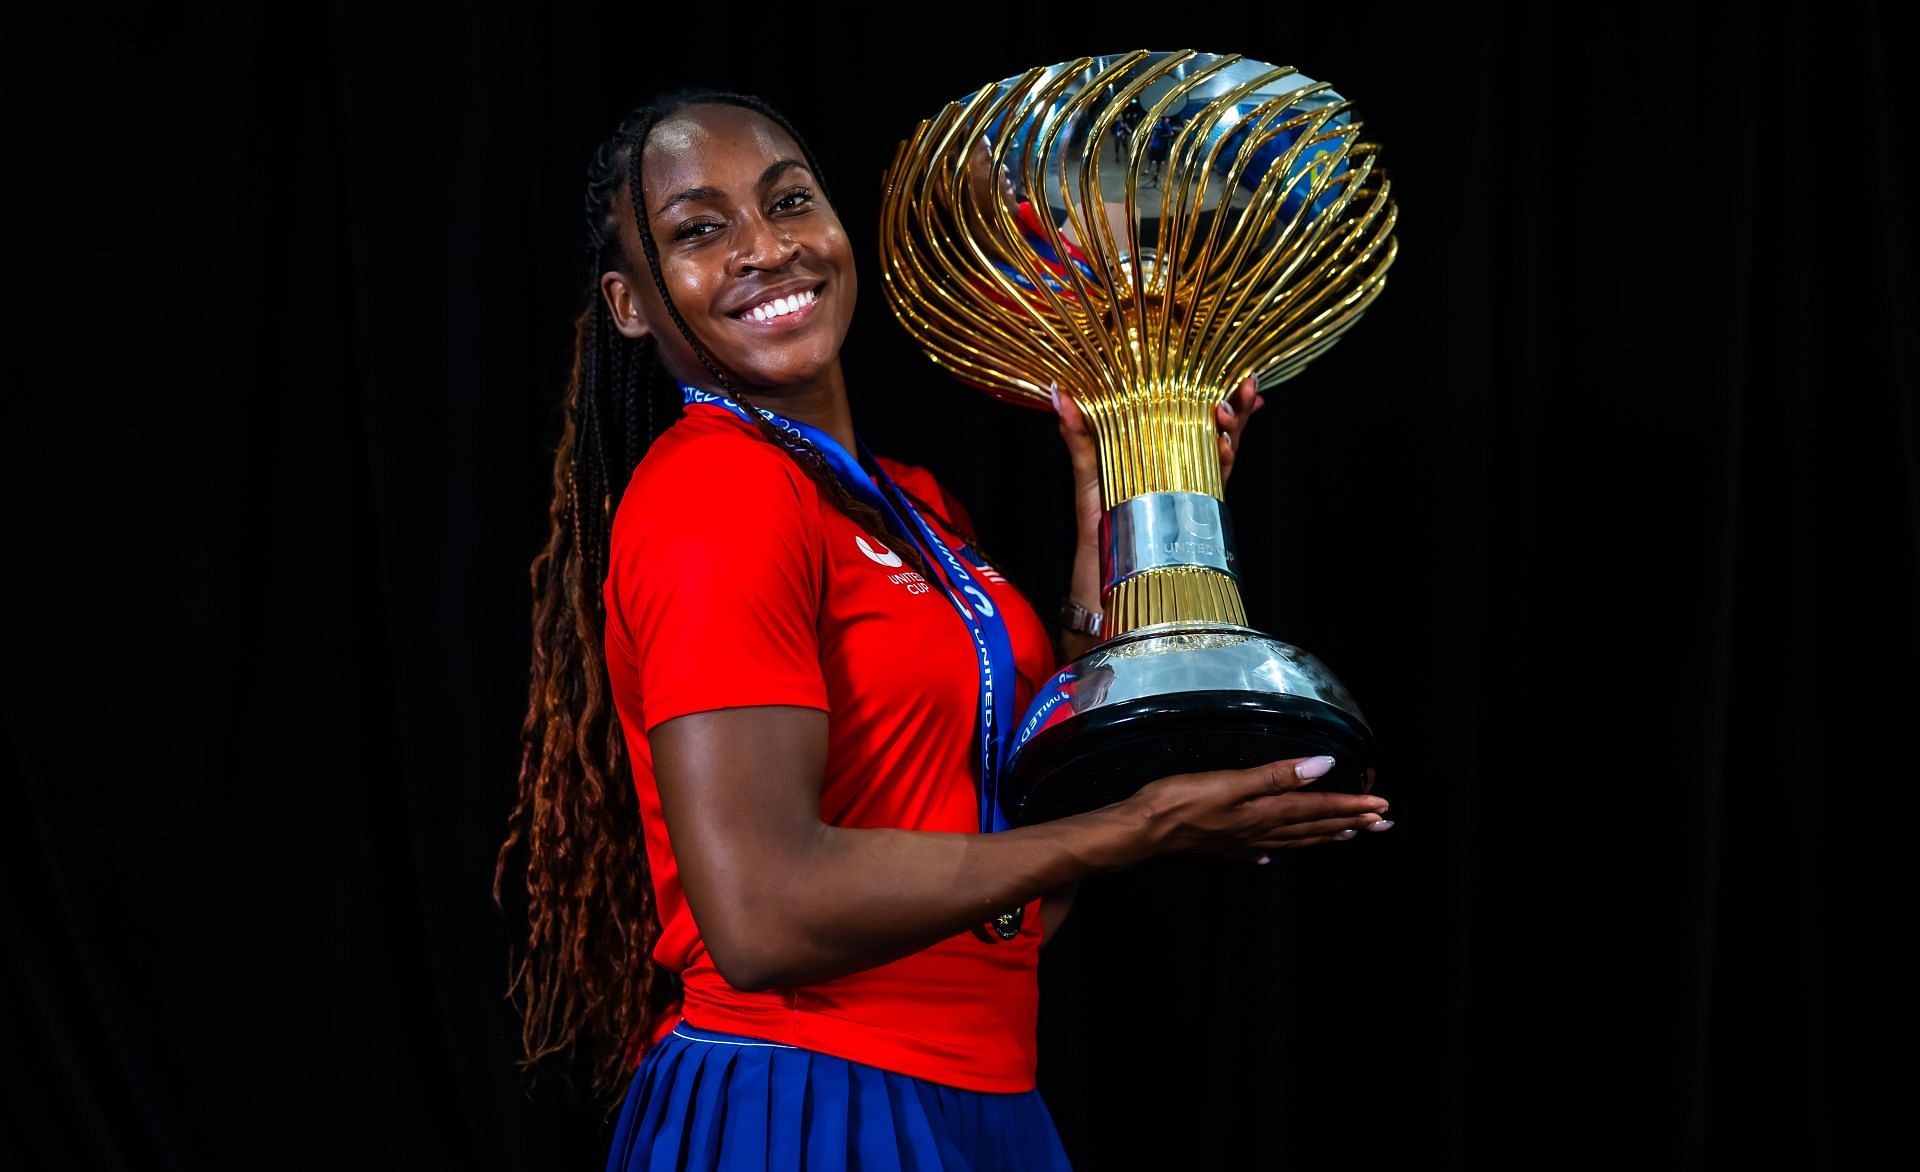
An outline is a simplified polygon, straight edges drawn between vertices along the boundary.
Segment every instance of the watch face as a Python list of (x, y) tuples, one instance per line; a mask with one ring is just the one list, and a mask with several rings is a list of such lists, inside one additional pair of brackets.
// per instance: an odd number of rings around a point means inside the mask
[(1020, 907), (996, 917), (991, 923), (996, 934), (1003, 940), (1011, 940), (1019, 934), (1024, 916), (1024, 907)]
[(983, 925), (977, 925), (972, 930), (976, 937), (987, 943), (1011, 940), (1018, 936), (1024, 919), (1024, 905), (995, 917)]

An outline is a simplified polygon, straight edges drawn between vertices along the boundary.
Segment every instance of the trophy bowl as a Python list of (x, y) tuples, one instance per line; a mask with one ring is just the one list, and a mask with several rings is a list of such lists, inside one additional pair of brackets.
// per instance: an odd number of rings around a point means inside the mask
[(1249, 375), (1265, 390), (1289, 379), (1340, 338), (1382, 289), (1396, 250), (1390, 186), (1349, 102), (1323, 81), (1233, 55), (1140, 51), (1040, 67), (981, 89), (920, 124), (898, 150), (885, 178), (879, 242), (887, 303), (933, 361), (964, 382), (1013, 403), (1050, 410), (1052, 386), (1077, 401), (1098, 442), (1103, 502), (1103, 641), (1047, 681), (1009, 738), (1000, 798), (1009, 822), (1022, 825), (1100, 807), (1170, 773), (1246, 767), (1289, 757), (1332, 754), (1337, 766), (1316, 788), (1365, 789), (1375, 742), (1347, 689), (1315, 657), (1247, 626), (1231, 520), (1223, 503), (1214, 409)]

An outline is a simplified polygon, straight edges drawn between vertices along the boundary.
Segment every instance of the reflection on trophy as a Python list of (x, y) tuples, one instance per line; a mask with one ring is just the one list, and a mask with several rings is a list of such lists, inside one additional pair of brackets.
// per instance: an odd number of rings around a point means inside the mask
[(1118, 800), (1156, 777), (1328, 752), (1339, 766), (1315, 788), (1363, 788), (1373, 734), (1343, 685), (1312, 655), (1248, 628), (1220, 475), (1214, 409), (1250, 374), (1265, 390), (1293, 376), (1336, 341), (1379, 293), (1395, 253), (1390, 187), (1345, 98), (1293, 69), (1211, 54), (1138, 52), (1035, 69), (949, 105), (902, 144), (886, 176), (880, 248), (889, 304), (933, 360), (964, 381), (1011, 401), (1048, 409), (1050, 383), (1076, 398), (1097, 436), (1106, 513), (1102, 528), (1105, 641), (1049, 681), (1015, 731), (1001, 803), (1015, 824), (1067, 815)]

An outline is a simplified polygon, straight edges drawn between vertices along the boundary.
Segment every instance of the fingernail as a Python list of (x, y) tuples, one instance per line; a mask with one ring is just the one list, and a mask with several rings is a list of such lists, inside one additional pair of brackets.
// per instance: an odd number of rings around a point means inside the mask
[(1236, 412), (1231, 400), (1221, 403), (1222, 409), (1230, 416), (1235, 415)]
[(1370, 831), (1383, 831), (1392, 828), (1395, 824), (1393, 821), (1384, 819), (1372, 824), (1366, 828)]
[(1061, 411), (1059, 392), (1057, 382), (1050, 383), (1049, 392), (1053, 408), (1057, 414)]
[(1336, 762), (1332, 756), (1320, 755), (1305, 760), (1296, 765), (1296, 777), (1303, 781), (1309, 781), (1322, 777), (1332, 770)]
[(1263, 854), (1255, 860), (1257, 865), (1266, 865), (1270, 863), (1271, 859), (1270, 855)]
[(1334, 841), (1344, 841), (1349, 840), (1355, 837), (1357, 831), (1349, 829), (1338, 833), (1334, 837)]

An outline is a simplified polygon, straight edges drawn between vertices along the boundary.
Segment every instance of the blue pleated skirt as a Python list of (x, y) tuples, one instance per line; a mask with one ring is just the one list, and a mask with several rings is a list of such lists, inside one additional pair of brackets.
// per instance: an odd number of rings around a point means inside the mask
[(958, 1089), (816, 1052), (755, 1038), (694, 1028), (683, 1020), (645, 1055), (630, 1085), (609, 1155), (608, 1172), (739, 1169), (820, 1172), (836, 1169), (967, 1172), (1071, 1172), (1050, 1115), (1037, 1091), (1001, 1094)]

